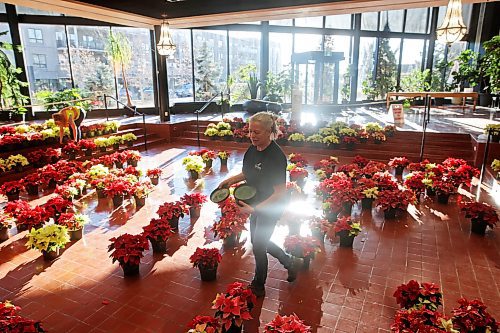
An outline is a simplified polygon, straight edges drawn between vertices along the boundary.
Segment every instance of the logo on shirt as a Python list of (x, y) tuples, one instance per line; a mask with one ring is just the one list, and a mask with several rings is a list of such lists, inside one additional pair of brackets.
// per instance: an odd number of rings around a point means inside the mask
[(260, 171), (261, 171), (262, 167), (262, 163), (259, 163), (255, 164), (254, 168), (255, 166), (255, 170), (256, 169)]

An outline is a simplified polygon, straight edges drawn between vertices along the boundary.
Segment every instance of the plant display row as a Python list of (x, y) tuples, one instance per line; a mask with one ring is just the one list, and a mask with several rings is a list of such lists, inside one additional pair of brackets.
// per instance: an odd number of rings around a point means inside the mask
[(497, 321), (486, 311), (486, 306), (479, 300), (469, 300), (461, 297), (458, 301), (459, 305), (453, 309), (449, 317), (438, 311), (438, 309), (442, 304), (442, 294), (439, 289), (439, 286), (433, 283), (419, 283), (414, 280), (410, 280), (407, 284), (403, 284), (398, 287), (393, 295), (402, 309), (397, 311), (395, 317), (394, 321), (391, 326), (391, 331), (395, 333), (418, 332), (441, 332), (464, 333), (469, 332), (498, 333), (499, 329)]
[(0, 303), (0, 332), (21, 333), (25, 332), (40, 333), (46, 332), (41, 325), (40, 321), (31, 320), (20, 315), (21, 308), (15, 305), (8, 301), (3, 301), (5, 302)]

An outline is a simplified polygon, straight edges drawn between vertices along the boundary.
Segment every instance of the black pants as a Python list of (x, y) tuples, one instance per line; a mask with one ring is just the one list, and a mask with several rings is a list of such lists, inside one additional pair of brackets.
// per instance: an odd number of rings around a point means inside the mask
[(80, 127), (82, 123), (86, 116), (86, 112), (82, 110), (81, 110), (78, 118), (74, 120), (75, 125), (76, 129), (76, 133), (73, 133), (72, 127), (70, 126), (69, 125), (70, 136), (74, 141), (78, 141), (81, 140), (81, 131)]
[(255, 261), (255, 275), (252, 284), (262, 288), (265, 284), (268, 270), (268, 262), (267, 253), (278, 259), (281, 264), (287, 269), (291, 263), (291, 259), (283, 250), (270, 240), (275, 228), (277, 222), (281, 215), (266, 215), (257, 213), (252, 215), (250, 218), (250, 231), (251, 239)]

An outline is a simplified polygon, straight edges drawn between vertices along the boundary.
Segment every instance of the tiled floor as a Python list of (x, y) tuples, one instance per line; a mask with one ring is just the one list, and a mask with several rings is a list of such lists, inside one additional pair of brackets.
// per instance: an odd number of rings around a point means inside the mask
[[(179, 333), (186, 332), (186, 324), (197, 314), (214, 314), (210, 307), (216, 293), (224, 290), (227, 284), (237, 280), (248, 282), (252, 279), (253, 259), (244, 233), (241, 246), (224, 251), (216, 283), (201, 282), (198, 270), (191, 267), (189, 257), (196, 247), (211, 243), (215, 246), (222, 246), (209, 231), (218, 210), (214, 204), (205, 204), (200, 219), (191, 222), (188, 216), (180, 221), (180, 233), (168, 241), (168, 254), (154, 256), (150, 250), (142, 260), (140, 277), (124, 279), (118, 264), (112, 264), (107, 249), (109, 238), (125, 233), (139, 233), (163, 202), (177, 199), (195, 187), (208, 194), (227, 174), (241, 169), (241, 152), (234, 152), (229, 162), (230, 171), (221, 168), (219, 163), (196, 184), (188, 180), (180, 161), (190, 147), (174, 147), (165, 145), (148, 151), (139, 165), (142, 169), (160, 165), (164, 170), (164, 175), (144, 207), (138, 210), (128, 200), (125, 207), (113, 210), (111, 200), (97, 198), (93, 193), (79, 202), (79, 209), (91, 216), (91, 225), (86, 228), (84, 239), (70, 245), (58, 259), (51, 263), (43, 262), (40, 252), (25, 249), (25, 231), (0, 244), (0, 300), (8, 299), (22, 307), (21, 315), (41, 320), (50, 333), (83, 332), (158, 332)], [(448, 315), (460, 296), (482, 299), (488, 306), (491, 314), (500, 320), (500, 239), (498, 230), (489, 231), (484, 239), (470, 234), (468, 221), (459, 212), (456, 202), (460, 196), (454, 196), (449, 205), (440, 205), (427, 199), (398, 220), (384, 221), (383, 214), (375, 209), (370, 212), (353, 209), (353, 216), (361, 220), (363, 231), (355, 240), (353, 250), (339, 248), (338, 243), (326, 241), (321, 253), (314, 260), (309, 271), (301, 272), (296, 282), (286, 283), (286, 272), (275, 259), (271, 259), (266, 297), (252, 310), (254, 319), (244, 324), (244, 332), (262, 332), (262, 327), (278, 313), (285, 314), (296, 313), (313, 327), (313, 332), (388, 332), (397, 306), (392, 294), (398, 285), (411, 279), (440, 283), (444, 296), (444, 310)], [(310, 215), (320, 208), (320, 203), (310, 194), (307, 199), (293, 202), (273, 236), (277, 243), (281, 243), (288, 230), (288, 225), (298, 220), (297, 215)], [(306, 185), (306, 191), (312, 192), (316, 180), (312, 176)], [(491, 202), (491, 198), (484, 192), (481, 199)], [(46, 196), (37, 200), (43, 202)]]

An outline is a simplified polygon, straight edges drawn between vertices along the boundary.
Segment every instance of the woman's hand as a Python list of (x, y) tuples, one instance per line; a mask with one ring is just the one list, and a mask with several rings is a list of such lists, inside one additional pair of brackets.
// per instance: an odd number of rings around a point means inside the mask
[(224, 180), (219, 184), (218, 188), (220, 189), (225, 188), (227, 188), (233, 184), (232, 179), (230, 178)]
[(255, 210), (253, 207), (242, 201), (237, 201), (237, 203), (240, 208), (239, 208), (241, 213), (246, 214), (252, 214), (256, 211)]

